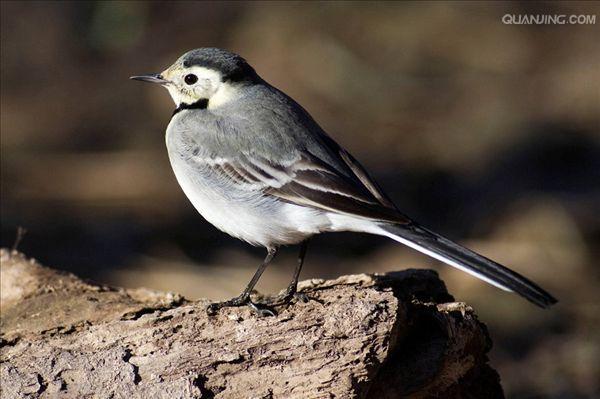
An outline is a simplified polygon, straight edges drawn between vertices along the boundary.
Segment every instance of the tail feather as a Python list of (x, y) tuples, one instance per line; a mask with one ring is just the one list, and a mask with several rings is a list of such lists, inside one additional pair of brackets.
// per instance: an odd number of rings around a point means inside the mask
[(550, 294), (531, 281), (515, 272), (489, 259), (451, 241), (414, 223), (406, 225), (381, 224), (380, 227), (384, 230), (384, 234), (397, 241), (443, 262), (473, 275), (501, 289), (514, 292), (540, 307), (545, 308), (557, 302)]

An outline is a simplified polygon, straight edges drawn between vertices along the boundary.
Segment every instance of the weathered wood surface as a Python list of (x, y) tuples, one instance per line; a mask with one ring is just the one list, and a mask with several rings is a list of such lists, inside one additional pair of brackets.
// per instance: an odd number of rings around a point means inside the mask
[(277, 308), (278, 316), (257, 318), (246, 308), (224, 309), (211, 318), (204, 313), (208, 300), (191, 302), (177, 294), (140, 289), (111, 288), (81, 281), (75, 276), (44, 267), (20, 254), (3, 250), (1, 254), (0, 378), (3, 398), (369, 398), (502, 398), (498, 375), (488, 366), (486, 354), (491, 345), (485, 326), (478, 321), (470, 307), (454, 301), (434, 271), (410, 270), (380, 276), (364, 275), (343, 276), (331, 281), (313, 280), (301, 283), (302, 290), (312, 301)]

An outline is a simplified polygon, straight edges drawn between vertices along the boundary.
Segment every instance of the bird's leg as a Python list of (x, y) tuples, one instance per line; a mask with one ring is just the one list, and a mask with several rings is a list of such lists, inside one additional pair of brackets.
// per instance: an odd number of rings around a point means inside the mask
[(209, 315), (214, 315), (220, 309), (224, 307), (233, 307), (245, 305), (249, 306), (258, 314), (262, 316), (270, 315), (274, 316), (275, 314), (271, 309), (265, 308), (253, 303), (250, 299), (250, 294), (268, 265), (273, 259), (277, 252), (277, 247), (270, 247), (268, 251), (267, 255), (242, 293), (238, 296), (227, 301), (217, 302), (209, 304), (206, 310)]
[(308, 239), (303, 241), (301, 245), (297, 263), (292, 280), (284, 292), (284, 293), (274, 298), (270, 303), (285, 304), (289, 303), (294, 298), (301, 300), (303, 302), (308, 302), (308, 298), (305, 294), (297, 292), (297, 288), (299, 276), (302, 268), (307, 250), (308, 244)]

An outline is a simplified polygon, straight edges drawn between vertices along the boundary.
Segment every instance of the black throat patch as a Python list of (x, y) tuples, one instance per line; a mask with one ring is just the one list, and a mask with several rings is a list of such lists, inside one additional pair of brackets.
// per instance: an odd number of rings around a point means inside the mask
[(176, 115), (179, 112), (186, 109), (206, 109), (208, 105), (209, 100), (204, 98), (197, 101), (191, 104), (183, 103), (180, 104), (173, 112), (172, 116)]

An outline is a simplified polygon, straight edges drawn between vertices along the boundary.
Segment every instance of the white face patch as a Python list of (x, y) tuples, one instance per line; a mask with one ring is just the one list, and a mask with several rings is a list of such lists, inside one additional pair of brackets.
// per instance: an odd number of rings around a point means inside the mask
[(213, 109), (218, 107), (230, 101), (236, 99), (240, 95), (238, 86), (232, 84), (227, 82), (223, 82), (209, 100), (208, 109)]
[(220, 73), (214, 70), (198, 66), (193, 66), (185, 69), (177, 68), (173, 70), (170, 68), (162, 74), (170, 83), (165, 85), (175, 104), (179, 106), (182, 103), (192, 104), (201, 99), (210, 99), (220, 87), (222, 83), (222, 78)]

